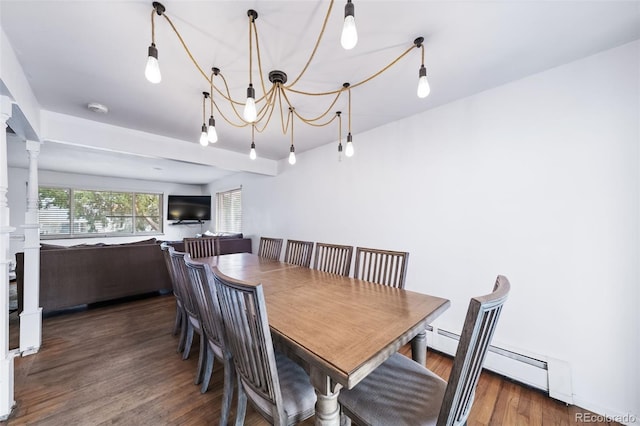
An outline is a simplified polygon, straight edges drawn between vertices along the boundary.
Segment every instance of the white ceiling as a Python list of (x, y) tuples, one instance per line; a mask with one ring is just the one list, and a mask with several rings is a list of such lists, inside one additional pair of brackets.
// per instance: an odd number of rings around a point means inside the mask
[[(352, 127), (355, 145), (367, 142), (358, 138), (358, 133), (550, 68), (640, 38), (640, 3), (636, 1), (355, 1), (359, 43), (353, 51), (345, 51), (338, 45), (345, 1), (335, 2), (322, 43), (310, 68), (295, 88), (312, 91), (337, 89), (345, 82), (356, 82), (372, 74), (410, 47), (416, 36), (425, 36), (425, 59), (432, 91), (426, 100), (415, 95), (421, 51), (414, 49), (390, 70), (369, 83), (353, 90)], [(163, 79), (157, 86), (147, 82), (144, 77), (147, 49), (151, 39), (151, 1), (60, 1), (0, 0), (0, 23), (18, 57), (40, 105), (44, 109), (197, 143), (202, 119), (202, 90), (208, 90), (208, 83), (194, 68), (165, 19), (156, 16), (156, 42)], [(243, 100), (248, 82), (248, 8), (259, 12), (257, 23), (264, 71), (281, 68), (293, 78), (307, 62), (330, 2), (326, 1), (166, 1), (162, 2), (198, 62), (208, 72), (212, 66), (220, 67), (228, 80), (233, 98)], [(255, 136), (259, 155), (273, 160), (287, 157), (290, 140), (280, 131), (279, 117), (275, 116), (266, 132)], [(337, 123), (321, 129), (295, 122), (295, 142), (297, 153), (337, 140)], [(251, 139), (249, 128), (236, 129), (216, 114), (220, 148), (247, 153)], [(100, 154), (63, 145), (41, 155), (42, 163), (65, 164), (71, 167), (71, 161), (60, 161), (56, 154), (95, 161)], [(291, 98), (298, 111), (309, 116), (327, 109), (331, 99)], [(90, 112), (85, 105), (95, 101), (110, 107), (107, 116)], [(346, 96), (332, 110), (346, 111)], [(119, 168), (112, 165), (105, 170), (93, 173), (117, 173)], [(116, 164), (125, 163), (122, 156)]]

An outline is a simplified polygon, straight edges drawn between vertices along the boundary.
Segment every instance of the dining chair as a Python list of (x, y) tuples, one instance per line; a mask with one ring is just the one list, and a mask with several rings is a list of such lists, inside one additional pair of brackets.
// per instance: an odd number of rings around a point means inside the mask
[(354, 278), (402, 289), (404, 289), (409, 252), (405, 252), (357, 247), (356, 252)]
[(184, 311), (182, 301), (174, 282), (174, 278), (169, 251), (169, 246), (166, 242), (162, 242), (160, 246), (168, 273), (172, 284), (173, 292), (176, 302), (176, 316), (173, 331), (173, 335), (176, 335), (181, 328), (183, 323)]
[(261, 257), (274, 260), (279, 260), (282, 248), (283, 239), (263, 237), (261, 237), (260, 240), (258, 252), (258, 256)]
[(191, 258), (195, 258), (210, 257), (218, 255), (220, 253), (219, 242), (219, 237), (210, 237), (184, 238), (185, 250), (186, 253), (190, 254)]
[(351, 265), (353, 249), (353, 246), (320, 243), (316, 243), (315, 253), (314, 268), (318, 270), (345, 276), (349, 276)]
[(284, 262), (301, 266), (310, 267), (312, 256), (313, 247), (314, 243), (309, 241), (287, 240), (287, 243), (285, 253)]
[(402, 355), (396, 353), (377, 368), (351, 390), (342, 389), (338, 398), (344, 414), (361, 426), (381, 425), (406, 425), (410, 426), (429, 425), (445, 426), (454, 425), (465, 425), (474, 400), (475, 390), (485, 357), (504, 303), (510, 291), (510, 284), (507, 278), (499, 275), (494, 286), (492, 294), (471, 298), (448, 383), (423, 366)]
[(226, 333), (226, 343), (233, 356), (233, 360), (238, 377), (238, 404), (236, 418), (236, 425), (242, 425), (245, 419), (247, 398), (257, 411), (273, 425), (292, 425), (314, 415), (315, 410), (316, 394), (309, 377), (304, 369), (274, 349), (269, 326), (263, 288), (261, 284), (256, 285), (233, 279), (224, 275), (214, 266), (213, 273)]
[(227, 425), (233, 395), (234, 379), (235, 372), (230, 351), (226, 347), (223, 322), (219, 302), (217, 296), (213, 275), (209, 265), (193, 261), (187, 253), (184, 259), (188, 272), (193, 293), (200, 312), (204, 339), (201, 344), (207, 347), (205, 355), (205, 366), (202, 372), (201, 383), (201, 393), (205, 393), (208, 389), (213, 370), (215, 359), (222, 361), (224, 366), (224, 377), (223, 400), (220, 417), (220, 426)]
[(183, 289), (184, 299), (184, 307), (187, 321), (186, 334), (182, 356), (183, 360), (188, 359), (193, 340), (194, 333), (197, 333), (200, 338), (200, 349), (196, 377), (194, 383), (199, 384), (203, 375), (204, 362), (206, 347), (201, 324), (200, 313), (193, 294), (189, 281), (189, 277), (184, 259), (187, 253), (176, 251), (172, 246), (169, 251), (175, 274), (176, 283)]

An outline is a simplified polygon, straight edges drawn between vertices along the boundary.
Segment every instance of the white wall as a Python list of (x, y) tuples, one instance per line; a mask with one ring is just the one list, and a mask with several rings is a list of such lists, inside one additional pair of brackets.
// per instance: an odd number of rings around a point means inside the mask
[(639, 365), (640, 355), (639, 230), (639, 83), (640, 43), (634, 42), (476, 95), (355, 136), (356, 156), (338, 163), (335, 143), (300, 155), (295, 167), (282, 163), (283, 172), (275, 178), (240, 173), (209, 185), (211, 193), (243, 184), (243, 227), (246, 235), (262, 235), (405, 250), (411, 252), (406, 288), (449, 298), (453, 304), (436, 324), (451, 331), (460, 331), (469, 297), (490, 292), (496, 274), (504, 274), (512, 281), (512, 292), (493, 343), (523, 353), (566, 360), (572, 369), (575, 404), (605, 414), (640, 414)]
[[(211, 225), (208, 220), (202, 225), (171, 225), (171, 221), (166, 220), (167, 199), (169, 194), (187, 195), (202, 195), (204, 187), (200, 185), (194, 185), (160, 182), (106, 177), (45, 171), (39, 171), (39, 185), (63, 186), (87, 189), (104, 189), (128, 191), (147, 191), (163, 193), (164, 208), (163, 213), (163, 221), (164, 233), (151, 236), (147, 235), (134, 237), (102, 237), (79, 239), (43, 240), (43, 242), (62, 245), (93, 244), (100, 242), (112, 244), (142, 240), (154, 237), (158, 239), (169, 240), (180, 240), (186, 237), (192, 237), (196, 234), (208, 230)], [(10, 224), (18, 229), (12, 235), (10, 250), (12, 256), (18, 251), (22, 251), (23, 241), (19, 238), (24, 234), (19, 226), (24, 223), (26, 208), (26, 184), (28, 180), (28, 170), (20, 168), (8, 168), (9, 183), (8, 200), (10, 208)]]

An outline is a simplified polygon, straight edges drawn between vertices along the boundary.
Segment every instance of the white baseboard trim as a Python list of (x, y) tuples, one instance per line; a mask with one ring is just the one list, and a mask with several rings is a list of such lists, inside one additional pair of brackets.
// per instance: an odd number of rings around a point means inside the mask
[[(538, 359), (509, 350), (491, 345), (485, 360), (484, 368), (488, 370), (510, 378), (524, 384), (547, 392), (549, 391), (547, 366), (546, 361)], [(432, 332), (427, 332), (427, 342), (429, 347), (454, 357), (459, 339), (459, 335), (445, 330), (434, 328)]]

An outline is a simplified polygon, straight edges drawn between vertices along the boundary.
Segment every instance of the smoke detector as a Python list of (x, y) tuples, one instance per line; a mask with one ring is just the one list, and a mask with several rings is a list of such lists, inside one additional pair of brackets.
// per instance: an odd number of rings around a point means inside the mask
[(98, 103), (92, 102), (87, 105), (87, 108), (92, 111), (98, 113), (104, 114), (108, 113), (108, 109), (105, 105)]

